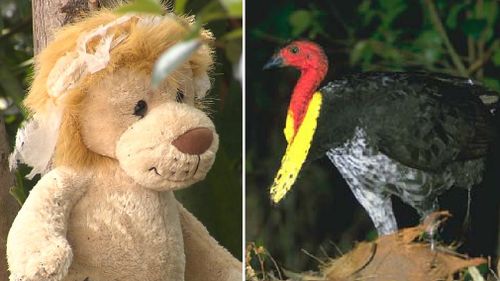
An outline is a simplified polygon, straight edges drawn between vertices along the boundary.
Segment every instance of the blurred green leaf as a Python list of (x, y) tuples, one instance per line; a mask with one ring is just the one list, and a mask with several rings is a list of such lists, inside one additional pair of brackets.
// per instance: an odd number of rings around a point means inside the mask
[(289, 22), (292, 27), (292, 36), (295, 37), (299, 36), (301, 34), (305, 31), (311, 26), (312, 20), (312, 13), (306, 10), (298, 10), (294, 12), (289, 16)]
[(16, 115), (7, 115), (4, 120), (6, 124), (10, 124), (14, 123), (17, 119)]
[(308, 38), (315, 40), (318, 35), (327, 35), (319, 23), (318, 25), (314, 20), (310, 28), (309, 29)]
[(242, 37), (243, 35), (242, 28), (238, 28), (236, 29), (231, 31), (225, 34), (220, 40), (227, 41), (238, 39)]
[(220, 2), (232, 18), (233, 17), (241, 17), (242, 15), (242, 1), (240, 0), (219, 0)]
[(490, 270), (486, 263), (485, 264), (473, 267), (468, 267), (468, 268), (462, 280), (467, 281), (484, 281), (483, 275), (488, 273)]
[(425, 62), (426, 63), (430, 65), (431, 65), (436, 62), (439, 58), (441, 58), (442, 53), (437, 49), (433, 48), (429, 48), (429, 49), (424, 50), (423, 55)]
[(481, 274), (485, 274), (489, 272), (490, 270), (490, 268), (487, 263), (483, 263), (485, 264), (482, 264), (478, 266), (475, 267), (479, 270), (479, 271)]
[(500, 48), (497, 48), (494, 52), (492, 56), (492, 60), (495, 66), (500, 66)]
[(497, 79), (499, 78), (485, 77), (482, 82), (489, 88), (494, 89), (492, 90), (500, 91), (500, 80)]
[(374, 229), (373, 229), (367, 233), (365, 237), (365, 240), (368, 241), (374, 241), (378, 238), (378, 234), (376, 230)]
[(24, 179), (22, 175), (19, 171), (19, 170), (15, 172), (16, 181), (16, 185), (11, 187), (9, 191), (12, 196), (16, 199), (21, 206), (22, 206), (28, 196), (28, 194), (24, 187)]
[(5, 91), (8, 96), (12, 97), (16, 104), (20, 104), (24, 96), (24, 89), (12, 72), (3, 65), (1, 65), (0, 68), (0, 87)]
[(354, 47), (350, 53), (350, 64), (353, 65), (357, 64), (363, 57), (365, 55), (368, 48), (368, 42), (363, 40), (358, 42), (357, 42)]
[(372, 2), (371, 0), (365, 0), (359, 5), (358, 9), (359, 13), (363, 16), (361, 18), (363, 25), (368, 25), (376, 15), (376, 13), (372, 8), (371, 6)]
[(478, 39), (481, 35), (482, 31), (484, 30), (487, 25), (487, 20), (483, 19), (468, 19), (463, 22), (463, 23), (461, 27), (463, 32), (467, 35), (473, 37), (471, 38)]
[(240, 41), (238, 40), (231, 40), (226, 43), (225, 53), (228, 60), (234, 65), (238, 63), (239, 61), (242, 50)]
[(227, 11), (223, 8), (221, 3), (217, 0), (212, 0), (212, 1), (205, 5), (202, 10), (198, 13), (198, 21), (202, 23), (206, 23), (218, 20), (227, 19), (231, 17)]
[(188, 40), (177, 43), (164, 52), (158, 59), (155, 64), (153, 69), (152, 78), (152, 83), (153, 87), (157, 87), (165, 78), (181, 64), (187, 60), (201, 45), (199, 38), (194, 38)]
[(441, 46), (442, 46), (442, 38), (437, 31), (433, 30), (427, 30), (429, 31), (424, 31), (420, 33), (412, 47), (416, 52), (417, 50), (416, 56), (421, 57), (424, 59), (423, 63), (427, 65), (432, 65), (442, 57), (443, 53)]
[(389, 28), (396, 19), (397, 18), (404, 12), (407, 7), (407, 3), (405, 1), (401, 0), (380, 0), (379, 3), (382, 8), (381, 16), (380, 17), (381, 23), (380, 28), (385, 29)]
[(483, 32), (483, 37), (482, 37), (485, 42), (486, 42), (492, 39), (494, 35), (494, 32), (493, 28), (492, 28), (488, 26)]
[(359, 6), (358, 7), (358, 11), (363, 15), (371, 11), (372, 11), (371, 6), (372, 1), (370, 0), (363, 0)]
[(228, 19), (230, 16), (227, 14), (223, 12), (220, 12), (216, 13), (210, 13), (203, 17), (200, 17), (200, 21), (204, 23), (210, 22), (213, 21)]
[(160, 15), (163, 15), (165, 11), (164, 10), (160, 2), (161, 1), (153, 0), (135, 0), (134, 2), (124, 5), (120, 7), (116, 10), (116, 12), (121, 13), (130, 13), (134, 12), (145, 13)]
[(187, 0), (176, 0), (174, 10), (176, 14), (183, 14), (185, 13), (185, 9), (187, 2)]
[(400, 64), (403, 60), (403, 58), (399, 50), (395, 48), (387, 48), (386, 51), (380, 53), (384, 59), (392, 61), (396, 63), (396, 64)]
[(404, 4), (404, 0), (380, 0), (378, 1), (381, 7), (385, 10), (389, 10), (395, 8), (393, 7), (398, 7)]
[(470, 4), (466, 3), (456, 3), (458, 4), (452, 6), (450, 9), (450, 10), (446, 19), (446, 24), (449, 28), (454, 29), (457, 27), (458, 17), (460, 13), (461, 12), (465, 10), (465, 8)]
[(23, 18), (27, 17), (31, 15), (31, 8), (32, 10), (31, 0), (18, 0), (17, 2), (17, 6), (19, 13), (19, 15)]
[(446, 8), (447, 4), (449, 4), (449, 0), (437, 0), (435, 1), (436, 3), (436, 7), (441, 10), (445, 8)]
[(421, 46), (422, 50), (423, 49), (439, 46), (442, 44), (442, 38), (438, 32), (434, 30), (425, 30), (427, 31), (422, 31), (416, 39), (416, 43)]
[(494, 0), (484, 1), (484, 7), (483, 12), (488, 22), (488, 25), (493, 26), (494, 26), (496, 19), (497, 21), (498, 16), (499, 8), (498, 10), (499, 5), (499, 1)]

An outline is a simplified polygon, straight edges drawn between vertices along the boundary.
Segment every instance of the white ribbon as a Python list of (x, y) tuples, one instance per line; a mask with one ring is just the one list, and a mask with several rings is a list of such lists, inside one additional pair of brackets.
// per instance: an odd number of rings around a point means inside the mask
[(82, 79), (105, 68), (109, 62), (111, 50), (124, 41), (129, 36), (127, 27), (140, 19), (136, 16), (130, 15), (125, 15), (105, 25), (100, 26), (93, 30), (80, 36), (77, 41), (76, 50), (68, 53), (59, 59), (54, 66), (48, 76), (47, 83), (47, 90), (49, 95), (53, 97), (58, 98), (77, 86)]

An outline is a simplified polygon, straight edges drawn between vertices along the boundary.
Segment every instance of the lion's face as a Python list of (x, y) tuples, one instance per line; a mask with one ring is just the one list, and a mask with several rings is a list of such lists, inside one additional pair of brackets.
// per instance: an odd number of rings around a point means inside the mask
[(144, 71), (123, 68), (113, 73), (103, 81), (90, 87), (81, 106), (80, 122), (82, 139), (86, 146), (94, 152), (117, 160), (122, 170), (137, 183), (147, 188), (158, 190), (165, 190), (186, 187), (204, 178), (214, 162), (218, 144), (218, 137), (213, 124), (206, 114), (194, 107), (194, 94), (193, 75), (188, 63), (162, 84), (158, 90), (152, 90), (150, 82), (150, 76)]

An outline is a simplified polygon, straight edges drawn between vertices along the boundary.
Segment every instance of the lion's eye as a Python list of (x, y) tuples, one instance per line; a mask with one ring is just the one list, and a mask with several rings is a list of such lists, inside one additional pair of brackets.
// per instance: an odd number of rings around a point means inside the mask
[(181, 103), (185, 100), (184, 99), (185, 96), (182, 90), (181, 89), (177, 89), (176, 100), (176, 102)]
[(147, 103), (143, 100), (139, 100), (141, 101), (138, 101), (134, 108), (134, 112), (133, 114), (142, 118), (143, 117), (144, 117), (147, 111)]

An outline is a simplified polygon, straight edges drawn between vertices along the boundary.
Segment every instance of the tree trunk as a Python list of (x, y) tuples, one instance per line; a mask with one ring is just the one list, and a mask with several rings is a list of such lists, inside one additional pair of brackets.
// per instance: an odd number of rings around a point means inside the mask
[(19, 206), (14, 197), (10, 195), (9, 190), (14, 184), (14, 178), (8, 167), (8, 157), (10, 152), (10, 148), (8, 144), (4, 121), (0, 115), (0, 280), (8, 280), (8, 275), (6, 257), (6, 238), (11, 224), (19, 209)]
[(33, 25), (33, 33), (35, 54), (38, 54), (47, 44), (52, 39), (54, 31), (64, 25), (73, 21), (78, 16), (92, 9), (97, 8), (98, 4), (97, 0), (33, 0), (32, 3)]

